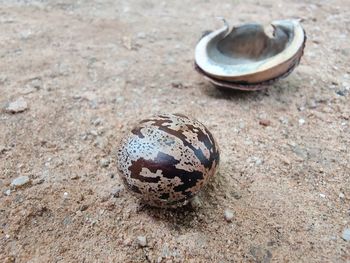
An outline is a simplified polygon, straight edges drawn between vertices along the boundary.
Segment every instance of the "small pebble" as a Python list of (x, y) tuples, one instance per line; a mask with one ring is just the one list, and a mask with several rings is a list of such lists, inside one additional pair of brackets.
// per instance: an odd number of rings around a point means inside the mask
[(1, 154), (5, 153), (8, 149), (4, 146), (0, 145), (0, 154)]
[(72, 180), (76, 180), (80, 178), (81, 177), (77, 174), (74, 174), (70, 176), (71, 181)]
[(116, 198), (117, 198), (119, 197), (121, 192), (122, 192), (124, 188), (123, 186), (120, 186), (112, 190), (111, 195)]
[(231, 222), (234, 216), (233, 212), (230, 210), (226, 209), (224, 213), (225, 220), (228, 222)]
[(29, 81), (26, 86), (29, 87), (33, 88), (37, 90), (40, 90), (42, 87), (42, 81), (41, 77), (36, 77), (30, 80)]
[(315, 100), (311, 99), (308, 103), (308, 105), (310, 109), (314, 109), (317, 108), (317, 104)]
[(286, 117), (281, 116), (279, 119), (279, 121), (283, 124), (287, 125), (289, 123), (289, 119)]
[(305, 109), (305, 107), (303, 106), (299, 106), (298, 109), (300, 111), (304, 111)]
[(31, 182), (29, 177), (27, 176), (22, 176), (15, 178), (11, 183), (11, 187), (15, 187), (16, 188), (21, 187)]
[(101, 159), (100, 162), (100, 166), (103, 167), (108, 167), (110, 163), (111, 162), (107, 159)]
[(268, 250), (261, 246), (252, 246), (249, 251), (250, 253), (254, 258), (254, 262), (271, 262), (272, 255), (271, 251)]
[(263, 160), (258, 157), (254, 156), (250, 157), (247, 159), (248, 164), (249, 163), (256, 163), (254, 164), (258, 166), (261, 165), (263, 162)]
[(202, 203), (198, 196), (194, 196), (191, 200), (190, 203), (193, 208), (198, 208), (202, 207)]
[(147, 240), (145, 236), (138, 236), (137, 239), (138, 245), (141, 247), (145, 247), (147, 244)]
[(21, 97), (16, 100), (12, 102), (9, 103), (5, 109), (6, 112), (11, 113), (19, 113), (24, 111), (28, 109), (28, 105), (26, 101), (25, 101), (23, 97)]
[(260, 158), (256, 158), (255, 161), (256, 166), (257, 165), (261, 165), (263, 162)]
[(271, 125), (271, 121), (266, 119), (261, 119), (259, 122), (259, 124), (266, 127), (266, 126), (270, 126)]
[(94, 126), (98, 126), (102, 123), (102, 119), (101, 118), (97, 118), (93, 120), (92, 123)]
[(302, 119), (298, 119), (300, 120), (298, 121), (300, 126), (305, 124), (305, 120), (301, 118)]
[(336, 91), (336, 94), (340, 96), (345, 96), (345, 95), (344, 91), (340, 90)]
[(327, 196), (325, 194), (321, 193), (319, 194), (321, 198), (325, 198)]
[(63, 197), (65, 199), (69, 198), (68, 197), (68, 193), (66, 192), (64, 192)]
[(232, 191), (231, 194), (231, 196), (238, 200), (242, 198), (242, 195), (238, 192)]
[(124, 246), (130, 246), (132, 244), (132, 240), (129, 238), (128, 238), (124, 240), (123, 243)]
[(89, 133), (94, 136), (96, 136), (94, 137), (98, 136), (98, 132), (95, 130), (91, 130)]
[(344, 199), (345, 197), (344, 193), (340, 192), (342, 193), (339, 193), (339, 197), (340, 199)]
[(145, 39), (146, 37), (146, 33), (142, 32), (140, 32), (137, 34), (137, 38), (141, 39)]
[(281, 155), (281, 160), (284, 164), (289, 165), (290, 165), (291, 161), (287, 156)]
[(345, 228), (347, 229), (344, 229), (342, 236), (342, 238), (346, 241), (350, 241), (350, 228)]
[(11, 190), (9, 189), (4, 192), (5, 194), (5, 195), (9, 196), (11, 194)]
[(179, 81), (172, 81), (171, 84), (172, 87), (175, 88), (179, 88), (180, 89), (185, 87), (183, 83)]

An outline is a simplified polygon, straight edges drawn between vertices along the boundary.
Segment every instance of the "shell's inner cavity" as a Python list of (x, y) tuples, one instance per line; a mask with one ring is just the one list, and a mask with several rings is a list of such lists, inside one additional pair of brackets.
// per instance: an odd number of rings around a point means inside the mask
[(215, 62), (229, 65), (246, 64), (253, 62), (261, 61), (273, 56), (274, 56), (283, 51), (293, 37), (290, 32), (278, 26), (275, 27), (272, 37), (269, 37), (262, 26), (258, 24), (249, 24), (234, 28), (233, 28), (231, 32), (224, 37), (220, 36), (208, 46), (209, 55)]

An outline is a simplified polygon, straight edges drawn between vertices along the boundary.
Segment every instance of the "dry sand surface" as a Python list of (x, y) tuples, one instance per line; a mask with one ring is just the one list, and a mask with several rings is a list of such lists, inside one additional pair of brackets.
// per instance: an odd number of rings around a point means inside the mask
[[(346, 0), (236, 1), (169, 1), (141, 0), (123, 1), (101, 0), (0, 0), (0, 262), (350, 262), (350, 241), (346, 230), (350, 228), (350, 43), (350, 2)], [(162, 210), (140, 205), (136, 198), (124, 189), (116, 170), (116, 150), (119, 139), (139, 119), (160, 112), (179, 112), (197, 118), (212, 131), (221, 148), (220, 170), (192, 206), (177, 210)], [(260, 92), (230, 92), (217, 90), (193, 70), (194, 46), (204, 30), (221, 27), (215, 16), (224, 16), (233, 24), (256, 21), (266, 24), (275, 19), (302, 17), (308, 39), (301, 64), (289, 77)]]

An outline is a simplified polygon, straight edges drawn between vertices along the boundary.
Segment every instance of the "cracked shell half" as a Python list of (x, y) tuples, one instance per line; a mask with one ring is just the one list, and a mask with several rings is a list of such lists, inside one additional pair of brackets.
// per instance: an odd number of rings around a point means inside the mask
[(195, 50), (195, 69), (212, 83), (217, 86), (221, 87), (244, 90), (257, 90), (265, 88), (276, 81), (289, 75), (299, 63), (302, 56), (306, 40), (305, 32), (301, 25), (299, 20), (279, 20), (271, 23), (273, 31), (271, 37), (266, 32), (268, 29), (257, 23), (245, 24), (231, 29), (224, 19), (225, 26), (220, 29), (205, 35), (198, 43)]

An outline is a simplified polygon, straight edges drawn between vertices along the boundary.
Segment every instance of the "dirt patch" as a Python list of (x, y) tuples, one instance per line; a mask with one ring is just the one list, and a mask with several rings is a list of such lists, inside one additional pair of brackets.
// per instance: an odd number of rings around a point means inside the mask
[[(4, 110), (13, 101), (22, 108), (0, 113), (0, 262), (299, 262), (350, 262), (350, 242), (345, 240), (344, 229), (350, 228), (350, 123), (350, 64), (349, 30), (350, 4), (346, 0), (322, 1), (291, 1), (287, 4), (273, 1), (179, 1), (172, 3), (147, 0), (141, 1), (20, 1), (1, 0), (0, 5), (0, 105)], [(160, 112), (182, 113), (196, 118), (207, 126), (217, 139), (221, 149), (221, 163), (218, 175), (198, 197), (195, 207), (176, 210), (163, 210), (140, 206), (137, 200), (123, 188), (115, 166), (117, 143), (125, 131), (141, 118)], [(266, 91), (248, 93), (217, 90), (193, 70), (194, 47), (203, 31), (221, 26), (214, 16), (223, 16), (233, 24), (255, 21), (267, 24), (273, 19), (302, 17), (308, 39), (301, 64), (287, 79), (279, 81)], [(29, 183), (14, 187), (10, 182), (23, 175)], [(233, 211), (233, 218), (225, 219), (225, 210)]]

